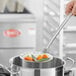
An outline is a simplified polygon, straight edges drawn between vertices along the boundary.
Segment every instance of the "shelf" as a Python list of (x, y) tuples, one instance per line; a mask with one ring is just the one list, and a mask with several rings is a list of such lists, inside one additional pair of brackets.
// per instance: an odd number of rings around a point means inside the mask
[(0, 22), (36, 22), (36, 20), (33, 14), (0, 14)]
[(71, 27), (64, 28), (64, 32), (76, 32), (76, 26), (69, 26)]
[(67, 44), (64, 44), (65, 47), (70, 48), (76, 48), (76, 43), (71, 43)]
[(72, 50), (70, 51), (65, 51), (65, 54), (76, 54), (76, 50)]

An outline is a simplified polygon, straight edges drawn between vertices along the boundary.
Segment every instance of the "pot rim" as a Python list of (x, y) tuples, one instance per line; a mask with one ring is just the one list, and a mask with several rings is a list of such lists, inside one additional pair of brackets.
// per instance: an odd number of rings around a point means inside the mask
[[(53, 69), (57, 69), (61, 67), (65, 67), (64, 66), (66, 63), (66, 61), (57, 57), (53, 57), (53, 58), (57, 58), (57, 59), (61, 60), (62, 64), (60, 66), (52, 67), (36, 67), (38, 68), (32, 67), (26, 67), (22, 65), (23, 66), (20, 66), (16, 64), (13, 63), (13, 59), (16, 57), (18, 56), (13, 57), (11, 58), (12, 62), (11, 64), (15, 65), (21, 68), (25, 68), (32, 69), (51, 69), (49, 68)], [(32, 62), (30, 62), (22, 60), (23, 63), (35, 63), (37, 62)], [(45, 62), (38, 62), (36, 63), (39, 64), (42, 63), (40, 64), (45, 63), (47, 62)], [(10, 63), (10, 62), (9, 61), (9, 63)]]

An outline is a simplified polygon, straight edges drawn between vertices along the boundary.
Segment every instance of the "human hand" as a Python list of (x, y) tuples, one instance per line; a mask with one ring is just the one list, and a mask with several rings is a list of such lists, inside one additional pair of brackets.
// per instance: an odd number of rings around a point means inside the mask
[(72, 12), (73, 15), (76, 15), (76, 1), (73, 1), (69, 2), (66, 6), (66, 11), (65, 12), (67, 15)]

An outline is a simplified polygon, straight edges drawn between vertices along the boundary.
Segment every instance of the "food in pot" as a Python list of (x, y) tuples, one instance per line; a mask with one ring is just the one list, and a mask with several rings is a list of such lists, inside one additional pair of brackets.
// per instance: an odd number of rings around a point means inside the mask
[(52, 59), (47, 55), (49, 54), (43, 54), (36, 56), (32, 55), (28, 56), (28, 55), (24, 57), (24, 60), (37, 62), (48, 61), (46, 60)]
[(42, 58), (49, 58), (48, 55), (44, 54), (43, 54)]
[(44, 56), (40, 55), (35, 59), (39, 60), (44, 58), (42, 57)]
[(33, 61), (35, 60), (31, 57), (27, 56), (28, 57), (24, 57), (25, 60), (29, 61)]

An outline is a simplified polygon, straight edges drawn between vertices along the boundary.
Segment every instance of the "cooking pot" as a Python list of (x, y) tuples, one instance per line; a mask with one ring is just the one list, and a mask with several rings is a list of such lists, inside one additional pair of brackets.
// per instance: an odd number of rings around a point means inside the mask
[[(29, 76), (64, 76), (65, 73), (66, 76), (68, 72), (69, 73), (72, 71), (68, 70), (64, 73), (64, 72), (65, 68), (64, 70), (65, 61), (59, 58), (53, 57), (53, 59), (45, 62), (29, 62), (24, 60), (19, 56), (15, 57), (14, 57), (10, 59), (10, 68), (11, 76), (26, 76), (24, 75)], [(68, 58), (65, 59), (67, 60), (71, 60), (73, 63), (74, 65), (74, 61), (72, 59)]]

